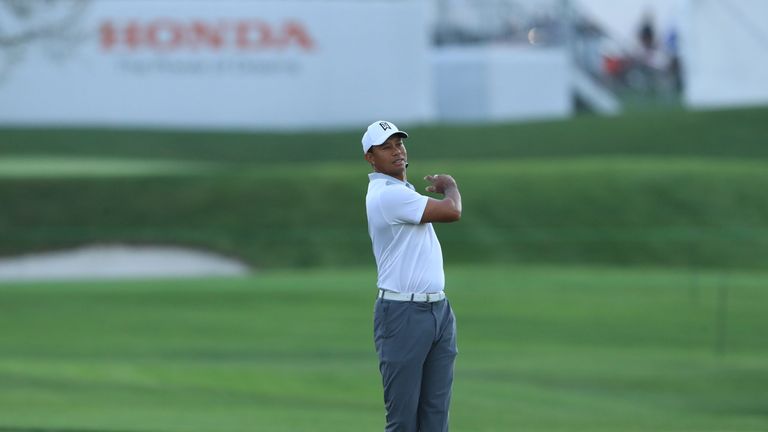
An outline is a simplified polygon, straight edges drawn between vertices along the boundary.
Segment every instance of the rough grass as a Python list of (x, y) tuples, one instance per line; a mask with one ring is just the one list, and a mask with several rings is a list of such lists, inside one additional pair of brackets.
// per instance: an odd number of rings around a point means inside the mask
[[(421, 190), (426, 185), (421, 176), (435, 172), (450, 172), (459, 180), (464, 198), (464, 215), (461, 223), (437, 227), (448, 257), (459, 262), (532, 262), (646, 264), (707, 267), (763, 268), (768, 251), (768, 204), (763, 191), (768, 189), (768, 170), (763, 160), (716, 160), (705, 158), (665, 158), (593, 157), (569, 159), (526, 159), (471, 161), (426, 161), (411, 168), (409, 177)], [(303, 266), (343, 266), (368, 264), (371, 257), (364, 208), (367, 169), (355, 163), (312, 164), (283, 164), (266, 167), (243, 165), (227, 168), (209, 168), (203, 172), (132, 175), (0, 179), (2, 254), (71, 247), (79, 244), (112, 242), (176, 244), (207, 248), (244, 259), (256, 268)]]
[[(768, 107), (736, 110), (691, 112), (681, 111), (657, 111), (611, 118), (593, 117), (577, 117), (570, 120), (507, 124), (457, 125), (410, 125), (395, 121), (410, 134), (408, 144), (415, 163), (437, 158), (459, 160), (500, 158), (610, 156), (690, 156), (720, 158), (768, 158), (768, 121)], [(38, 156), (59, 155), (73, 157), (95, 156), (111, 158), (135, 158), (214, 161), (268, 165), (284, 162), (362, 162), (360, 139), (365, 126), (361, 125), (360, 130), (308, 133), (266, 133), (146, 130), (6, 128), (0, 129), (0, 154)]]
[[(468, 263), (507, 262), (592, 263), (692, 267), (764, 268), (768, 249), (768, 203), (762, 191), (767, 190), (768, 108), (736, 111), (655, 113), (613, 118), (582, 117), (566, 121), (518, 124), (411, 127), (409, 179), (423, 189), (422, 176), (440, 171), (455, 174), (464, 196), (464, 218), (460, 224), (440, 227), (440, 238), (450, 259)], [(363, 205), (368, 169), (359, 152), (359, 133), (279, 134), (101, 130), (0, 130), (0, 239), (0, 256), (93, 243), (159, 243), (208, 248), (242, 258), (257, 268), (363, 265), (371, 258)]]

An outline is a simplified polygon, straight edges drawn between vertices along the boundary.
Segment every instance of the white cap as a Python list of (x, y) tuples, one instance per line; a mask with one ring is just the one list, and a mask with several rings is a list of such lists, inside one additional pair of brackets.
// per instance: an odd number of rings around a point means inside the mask
[(405, 138), (409, 137), (407, 133), (399, 130), (395, 124), (387, 121), (377, 121), (368, 126), (367, 130), (362, 138), (363, 153), (367, 153), (372, 146), (381, 145), (391, 136), (395, 134), (402, 134)]

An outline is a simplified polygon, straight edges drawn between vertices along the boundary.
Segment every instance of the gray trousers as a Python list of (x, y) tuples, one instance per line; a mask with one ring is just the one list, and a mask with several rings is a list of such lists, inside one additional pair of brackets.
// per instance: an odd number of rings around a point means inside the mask
[(374, 308), (374, 338), (383, 382), (386, 411), (386, 432), (448, 432), (448, 417), (453, 377), (454, 361), (457, 354), (455, 317), (447, 299), (434, 303), (384, 300), (378, 298)]

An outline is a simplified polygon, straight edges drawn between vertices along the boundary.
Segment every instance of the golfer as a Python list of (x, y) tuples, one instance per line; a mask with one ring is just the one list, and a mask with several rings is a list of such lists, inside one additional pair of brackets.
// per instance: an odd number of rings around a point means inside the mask
[(432, 175), (425, 177), (428, 192), (444, 195), (442, 201), (417, 193), (406, 177), (408, 162), (404, 139), (409, 136), (389, 121), (377, 121), (369, 126), (362, 139), (365, 160), (372, 166), (366, 200), (368, 225), (378, 272), (378, 295), (374, 309), (374, 338), (383, 382), (387, 432), (447, 432), (454, 363), (457, 352), (454, 314), (443, 291), (445, 283), (441, 247), (431, 223), (459, 221), (462, 212), (461, 197), (456, 183), (450, 175)]

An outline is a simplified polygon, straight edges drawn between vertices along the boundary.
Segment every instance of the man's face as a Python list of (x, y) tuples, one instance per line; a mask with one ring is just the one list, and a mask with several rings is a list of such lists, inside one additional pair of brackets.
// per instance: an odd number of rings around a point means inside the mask
[(395, 134), (387, 139), (383, 144), (374, 146), (366, 153), (365, 158), (373, 167), (374, 171), (392, 176), (404, 181), (407, 159), (407, 152), (401, 135)]

